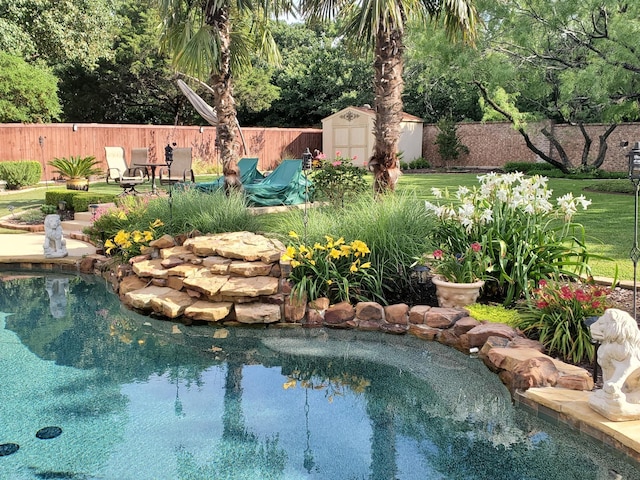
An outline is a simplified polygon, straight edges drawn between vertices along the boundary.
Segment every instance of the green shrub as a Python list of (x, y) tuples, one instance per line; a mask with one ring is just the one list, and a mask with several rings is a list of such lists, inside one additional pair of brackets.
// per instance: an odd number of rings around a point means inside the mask
[(524, 173), (528, 175), (537, 174), (546, 175), (546, 172), (550, 172), (556, 171), (562, 174), (562, 172), (558, 169), (552, 165), (546, 162), (541, 163), (537, 162), (508, 162), (504, 164), (503, 170), (508, 173), (520, 172)]
[(408, 168), (411, 169), (427, 169), (431, 166), (429, 162), (425, 159), (421, 157), (416, 159), (409, 163)]
[(42, 168), (39, 162), (35, 161), (16, 161), (0, 162), (0, 179), (7, 181), (7, 189), (13, 190), (32, 185), (38, 184), (40, 180), (42, 172)]
[(64, 201), (68, 209), (78, 212), (88, 211), (88, 207), (90, 204), (111, 203), (115, 201), (117, 197), (115, 194), (105, 193), (98, 193), (78, 191), (60, 190), (50, 190), (45, 193), (45, 204), (50, 205), (57, 206), (60, 201)]
[(457, 132), (457, 126), (454, 120), (450, 117), (442, 117), (437, 123), (438, 132), (435, 143), (438, 147), (438, 152), (440, 156), (445, 163), (449, 163), (456, 160), (461, 156), (469, 153), (468, 147), (463, 144), (458, 137)]
[(334, 205), (342, 206), (360, 193), (366, 191), (368, 187), (368, 182), (365, 177), (367, 172), (364, 168), (360, 167), (354, 166), (351, 159), (341, 156), (338, 151), (334, 160), (322, 158), (314, 160), (314, 169), (312, 174), (313, 190), (313, 196), (314, 200), (324, 200), (328, 201)]

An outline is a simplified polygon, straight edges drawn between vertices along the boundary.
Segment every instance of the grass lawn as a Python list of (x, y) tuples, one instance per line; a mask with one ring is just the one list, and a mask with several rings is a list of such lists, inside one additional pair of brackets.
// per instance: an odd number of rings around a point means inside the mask
[[(613, 261), (594, 259), (590, 262), (594, 275), (600, 276), (613, 277), (617, 266), (619, 279), (629, 280), (633, 279), (633, 265), (628, 255), (633, 244), (633, 233), (634, 200), (633, 195), (591, 192), (587, 188), (602, 180), (549, 179), (549, 186), (553, 191), (553, 199), (571, 191), (575, 196), (583, 194), (593, 202), (587, 211), (579, 211), (574, 220), (585, 225), (588, 247), (593, 254), (611, 257)], [(399, 179), (398, 189), (414, 190), (419, 198), (432, 200), (431, 187), (455, 189), (458, 185), (477, 186), (477, 174), (457, 174), (432, 174), (404, 175)], [(13, 206), (16, 214), (23, 210), (39, 206), (43, 203), (47, 189), (64, 189), (63, 185), (51, 185), (47, 187), (43, 186), (30, 190), (0, 195), (0, 217), (10, 214), (9, 205)], [(94, 192), (104, 192), (119, 193), (123, 190), (117, 185), (99, 182), (91, 184), (90, 190)], [(198, 182), (210, 181), (217, 177), (214, 175), (198, 176)], [(138, 189), (142, 192), (147, 192), (150, 188), (148, 182)], [(16, 233), (15, 230), (0, 229), (0, 233)]]

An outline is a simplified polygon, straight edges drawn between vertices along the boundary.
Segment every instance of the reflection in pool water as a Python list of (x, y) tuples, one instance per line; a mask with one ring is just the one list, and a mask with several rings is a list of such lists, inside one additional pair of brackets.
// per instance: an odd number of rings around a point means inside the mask
[[(0, 458), (0, 479), (64, 478), (71, 479), (394, 479), (603, 479), (617, 472), (624, 478), (640, 478), (638, 470), (619, 455), (565, 428), (551, 426), (512, 406), (507, 390), (481, 362), (435, 343), (424, 342), (408, 336), (398, 337), (365, 332), (267, 328), (214, 329), (208, 326), (185, 326), (141, 316), (126, 310), (97, 278), (46, 276), (0, 281), (0, 440), (0, 444), (17, 444), (19, 449)], [(51, 308), (49, 291), (55, 283), (66, 297)], [(56, 436), (44, 440), (35, 436), (44, 427), (57, 427)]]

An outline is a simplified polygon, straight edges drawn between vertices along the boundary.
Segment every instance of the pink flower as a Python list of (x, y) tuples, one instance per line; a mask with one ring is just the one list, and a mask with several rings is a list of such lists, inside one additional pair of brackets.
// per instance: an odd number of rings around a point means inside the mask
[(340, 161), (335, 161), (331, 164), (335, 167), (339, 166), (343, 163)]
[(317, 155), (316, 158), (319, 159), (323, 160), (326, 159), (326, 155), (323, 153), (321, 153)]
[(440, 260), (443, 258), (444, 254), (444, 252), (440, 249), (438, 249), (433, 252), (433, 256), (436, 260)]
[(585, 302), (589, 301), (590, 298), (588, 294), (587, 294), (582, 290), (577, 290), (575, 293), (575, 298), (580, 302)]
[(573, 297), (573, 293), (569, 287), (565, 285), (561, 287), (560, 292), (560, 297), (565, 300), (571, 300)]
[(353, 161), (357, 160), (357, 155), (353, 155), (352, 159)]
[(479, 252), (481, 250), (481, 246), (480, 243), (476, 242), (473, 242), (471, 245), (472, 250), (475, 252)]
[(336, 157), (340, 157), (341, 155), (341, 151), (336, 151)]

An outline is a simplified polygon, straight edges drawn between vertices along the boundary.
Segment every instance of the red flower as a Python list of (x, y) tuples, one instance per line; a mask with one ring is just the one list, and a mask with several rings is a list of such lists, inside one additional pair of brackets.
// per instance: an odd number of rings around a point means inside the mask
[(541, 288), (545, 288), (543, 287), (547, 286), (548, 282), (545, 280), (543, 279), (539, 281), (539, 287)]
[(560, 297), (565, 300), (569, 300), (573, 299), (573, 293), (569, 287), (565, 285), (561, 287), (560, 292)]
[(536, 303), (536, 307), (539, 309), (543, 309), (549, 306), (548, 302), (544, 301), (545, 300), (541, 300)]
[(593, 301), (591, 304), (591, 307), (594, 309), (599, 309), (601, 306), (602, 305), (601, 302), (597, 301)]
[(433, 252), (433, 255), (436, 260), (440, 260), (443, 258), (444, 254), (444, 252), (440, 249), (438, 249)]
[(481, 244), (477, 242), (473, 242), (471, 245), (472, 250), (475, 252), (479, 252), (481, 249)]
[(577, 290), (575, 293), (575, 298), (580, 302), (586, 302), (590, 300), (590, 296), (587, 294), (582, 290)]

